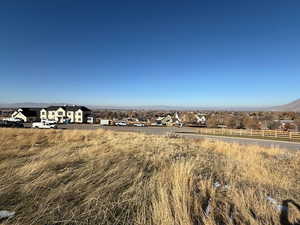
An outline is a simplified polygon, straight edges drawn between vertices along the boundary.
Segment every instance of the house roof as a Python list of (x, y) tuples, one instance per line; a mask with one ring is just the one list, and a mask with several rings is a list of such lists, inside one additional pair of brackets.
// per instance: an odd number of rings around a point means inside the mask
[(66, 105), (64, 106), (50, 106), (46, 108), (44, 108), (48, 111), (54, 111), (60, 108), (62, 108), (67, 111), (76, 111), (80, 109), (83, 111), (91, 111), (91, 110), (84, 106), (79, 106), (75, 105), (69, 106), (70, 105)]
[(20, 108), (16, 111), (20, 111), (24, 116), (29, 117), (38, 117), (40, 116), (40, 112), (41, 108)]
[(46, 108), (43, 109), (50, 111), (54, 111), (61, 107), (64, 107), (62, 106), (50, 106)]

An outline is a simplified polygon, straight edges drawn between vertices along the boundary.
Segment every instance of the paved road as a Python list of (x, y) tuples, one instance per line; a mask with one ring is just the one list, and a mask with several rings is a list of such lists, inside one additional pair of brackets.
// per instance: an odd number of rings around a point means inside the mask
[[(300, 143), (281, 141), (268, 140), (247, 138), (217, 136), (209, 135), (203, 135), (197, 134), (197, 129), (188, 127), (179, 128), (175, 127), (131, 127), (123, 126), (125, 127), (111, 126), (102, 126), (94, 124), (69, 124), (65, 125), (61, 123), (58, 127), (62, 129), (100, 129), (98, 128), (116, 131), (131, 132), (135, 132), (156, 135), (165, 135), (170, 132), (175, 133), (182, 137), (188, 138), (199, 139), (205, 139), (203, 138), (214, 140), (218, 140), (232, 143), (236, 143), (244, 145), (258, 145), (264, 147), (276, 147), (284, 149), (293, 150), (300, 150)], [(27, 127), (30, 127), (30, 123), (28, 126)]]
[(298, 143), (283, 141), (266, 140), (260, 139), (245, 138), (233, 137), (227, 137), (208, 135), (198, 135), (188, 134), (184, 134), (181, 136), (192, 138), (206, 138), (212, 140), (217, 140), (232, 143), (236, 143), (244, 145), (258, 145), (264, 147), (273, 147), (290, 150), (300, 150), (300, 143)]
[(183, 127), (185, 128), (167, 127), (115, 127), (112, 126), (108, 127), (103, 127), (101, 128), (118, 131), (137, 132), (149, 134), (160, 135), (165, 135), (169, 132), (174, 132), (180, 136), (187, 138), (202, 139), (218, 140), (231, 143), (236, 143), (244, 145), (258, 145), (264, 147), (277, 147), (282, 149), (295, 150), (300, 150), (300, 143), (289, 142), (283, 141), (265, 140), (261, 139), (243, 138), (235, 137), (227, 137), (208, 135), (203, 135), (197, 134), (195, 128), (189, 128)]

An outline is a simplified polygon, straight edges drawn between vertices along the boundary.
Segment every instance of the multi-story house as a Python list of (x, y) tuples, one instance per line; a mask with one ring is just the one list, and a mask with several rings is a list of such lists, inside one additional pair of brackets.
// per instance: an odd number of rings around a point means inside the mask
[(19, 119), (25, 122), (33, 122), (38, 121), (40, 116), (40, 112), (41, 108), (17, 108), (19, 109), (15, 110), (11, 116), (11, 118), (18, 119)]
[(86, 123), (88, 119), (88, 118), (91, 114), (91, 110), (83, 106), (79, 106), (75, 105), (72, 106), (67, 105), (63, 106), (50, 106), (46, 108), (41, 109), (40, 114), (41, 121), (46, 119), (50, 120), (54, 120), (60, 123), (67, 121), (71, 123)]

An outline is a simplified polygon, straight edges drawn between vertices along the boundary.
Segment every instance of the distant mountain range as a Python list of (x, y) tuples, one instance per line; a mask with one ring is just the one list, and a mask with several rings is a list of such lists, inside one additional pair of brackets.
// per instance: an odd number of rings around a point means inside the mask
[[(143, 106), (112, 106), (90, 105), (84, 105), (89, 108), (102, 110), (101, 109), (124, 110), (131, 110), (129, 109), (138, 110), (178, 110), (182, 111), (199, 110), (203, 110), (207, 111), (211, 110), (220, 111), (283, 111), (296, 112), (300, 112), (300, 99), (287, 104), (278, 106), (270, 107), (208, 107), (204, 107), (174, 106), (161, 105)], [(21, 103), (0, 103), (0, 108), (7, 108), (30, 107), (37, 107), (41, 108), (43, 107), (47, 107), (51, 105), (74, 105), (69, 103), (42, 103), (26, 102)]]
[(299, 99), (297, 100), (296, 100), (290, 103), (284, 105), (272, 107), (269, 109), (272, 111), (282, 111), (286, 112), (284, 111), (295, 112), (300, 112), (300, 99)]
[[(253, 111), (264, 110), (264, 108), (252, 107), (212, 107), (198, 106), (200, 107), (192, 106), (179, 106), (157, 105), (135, 106), (128, 106), (106, 105), (84, 105), (87, 107), (91, 109), (97, 109), (102, 110), (106, 109), (115, 110), (168, 110), (166, 111), (175, 110), (184, 111), (199, 110), (208, 111), (212, 110), (219, 111)], [(20, 103), (0, 103), (0, 108), (7, 108), (34, 107), (41, 108), (50, 106), (67, 105), (72, 105), (74, 104), (66, 103), (42, 103), (26, 102), (22, 102)]]
[(55, 105), (53, 106), (60, 105), (66, 105), (66, 103), (42, 103), (26, 102), (22, 102), (20, 103), (0, 103), (0, 107), (3, 108), (19, 108), (24, 107), (22, 108), (31, 107), (35, 107), (40, 108), (47, 107), (51, 105)]

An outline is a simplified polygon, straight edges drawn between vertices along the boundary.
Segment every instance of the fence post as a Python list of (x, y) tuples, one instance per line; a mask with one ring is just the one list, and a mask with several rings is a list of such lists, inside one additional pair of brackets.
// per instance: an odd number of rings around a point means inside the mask
[(279, 137), (278, 136), (277, 130), (275, 130), (275, 138)]
[(253, 136), (253, 129), (251, 129), (251, 136)]
[(266, 136), (265, 135), (265, 133), (263, 129), (262, 131), (262, 137)]
[(290, 132), (289, 133), (289, 139), (292, 140), (292, 134), (294, 133)]
[(240, 130), (240, 136), (242, 136), (242, 130)]

